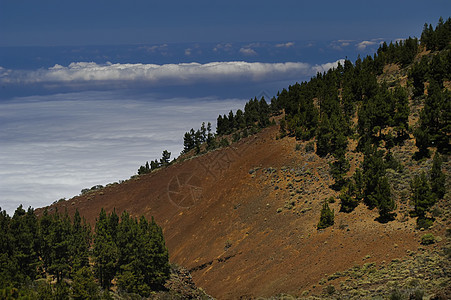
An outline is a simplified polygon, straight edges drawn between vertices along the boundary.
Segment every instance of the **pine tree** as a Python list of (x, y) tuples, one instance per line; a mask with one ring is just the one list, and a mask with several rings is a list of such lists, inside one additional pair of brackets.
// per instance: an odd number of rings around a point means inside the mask
[(89, 250), (91, 242), (91, 228), (86, 224), (86, 220), (84, 218), (82, 219), (77, 209), (74, 214), (73, 221), (72, 232), (70, 236), (70, 243), (69, 250), (70, 252), (72, 272), (75, 272), (84, 267), (89, 267)]
[(102, 208), (95, 226), (95, 231), (93, 252), (94, 258), (94, 269), (96, 278), (98, 279), (102, 288), (108, 289), (111, 285), (111, 280), (115, 277), (118, 266), (119, 252), (114, 240), (109, 231), (109, 219), (104, 209)]
[(70, 262), (70, 252), (71, 224), (67, 211), (63, 215), (59, 215), (58, 210), (53, 216), (52, 226), (50, 232), (50, 249), (51, 263), (48, 267), (48, 272), (51, 274), (56, 276), (57, 283), (61, 283), (62, 281), (68, 273), (70, 269), (69, 260)]
[(9, 231), (12, 250), (10, 258), (16, 263), (18, 268), (17, 272), (18, 272), (17, 276), (34, 280), (36, 275), (36, 270), (39, 263), (39, 250), (38, 227), (38, 222), (34, 211), (31, 207), (26, 212), (20, 205), (16, 210), (10, 222)]
[(162, 154), (162, 158), (160, 159), (160, 163), (162, 166), (166, 166), (169, 165), (171, 154), (171, 152), (169, 152), (166, 150), (164, 150)]
[(407, 131), (409, 127), (408, 124), (409, 113), (410, 115), (409, 102), (407, 92), (404, 88), (396, 87), (393, 93), (393, 98), (395, 101), (395, 113), (393, 119), (393, 124), (395, 127), (396, 137), (399, 142), (409, 137)]
[(380, 214), (379, 220), (383, 222), (393, 219), (394, 215), (392, 212), (396, 209), (396, 204), (391, 194), (390, 187), (387, 177), (383, 176), (385, 177), (380, 178), (377, 186), (376, 187), (374, 195), (375, 201), (378, 205), (379, 214)]
[(340, 211), (348, 213), (353, 211), (358, 205), (359, 203), (359, 199), (355, 197), (355, 185), (352, 181), (342, 188), (342, 189), (339, 196), (340, 202)]
[(364, 188), (364, 201), (367, 206), (371, 209), (379, 205), (378, 201), (380, 198), (376, 195), (377, 193), (376, 189), (378, 188), (380, 178), (385, 177), (385, 164), (383, 158), (383, 152), (378, 150), (376, 146), (367, 146), (367, 148), (365, 151), (364, 160), (362, 164), (363, 168)]
[(441, 157), (439, 153), (437, 153), (434, 155), (432, 168), (430, 172), (431, 191), (436, 199), (442, 199), (444, 196), (446, 192), (446, 177), (441, 168), (442, 166), (442, 161)]
[(416, 175), (413, 179), (411, 183), (412, 197), (413, 202), (415, 206), (415, 215), (420, 218), (424, 218), (429, 210), (435, 203), (435, 198), (431, 191), (431, 189), (425, 173), (424, 171), (419, 175), (421, 176)]
[(320, 156), (325, 156), (332, 151), (331, 138), (332, 140), (332, 130), (330, 126), (329, 119), (325, 116), (324, 116), (320, 124), (318, 131), (316, 140), (317, 148), (316, 153)]
[(95, 300), (100, 299), (99, 288), (95, 281), (95, 279), (91, 270), (88, 266), (83, 266), (82, 268), (78, 269), (75, 273), (73, 277), (73, 281), (71, 286), (72, 288), (71, 293), (72, 299), (77, 300), (86, 300), (84, 299)]
[(326, 201), (328, 200), (324, 201), (323, 206), (321, 210), (320, 220), (317, 226), (318, 229), (323, 229), (332, 226), (334, 223), (334, 211), (329, 208), (328, 201)]

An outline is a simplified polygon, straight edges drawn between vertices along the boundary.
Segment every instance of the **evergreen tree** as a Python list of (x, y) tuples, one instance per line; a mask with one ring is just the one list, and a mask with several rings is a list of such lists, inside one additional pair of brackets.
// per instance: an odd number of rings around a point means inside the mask
[(316, 141), (317, 147), (316, 153), (320, 156), (325, 156), (332, 151), (331, 138), (332, 140), (332, 130), (330, 126), (329, 119), (325, 115), (322, 120), (318, 129), (317, 137)]
[(426, 175), (423, 170), (419, 177), (417, 174), (413, 179), (411, 183), (412, 197), (413, 202), (415, 206), (415, 210), (414, 214), (420, 218), (425, 218), (426, 214), (429, 210), (436, 202), (434, 195), (433, 195), (428, 181)]
[(379, 220), (383, 222), (388, 221), (393, 219), (394, 215), (392, 211), (396, 209), (396, 204), (394, 200), (391, 195), (390, 186), (387, 177), (383, 176), (385, 177), (380, 178), (376, 187), (374, 195), (375, 202), (378, 203), (378, 208), (380, 216)]
[(96, 222), (93, 251), (94, 259), (94, 269), (96, 278), (98, 279), (102, 288), (108, 289), (111, 285), (111, 280), (115, 277), (118, 267), (119, 251), (109, 229), (109, 219), (103, 207)]
[(367, 206), (371, 209), (379, 205), (380, 196), (378, 195), (378, 191), (380, 183), (380, 179), (385, 178), (385, 164), (383, 158), (383, 151), (377, 150), (377, 147), (373, 146), (367, 146), (364, 157), (363, 166), (363, 175), (365, 184), (364, 191), (364, 201)]
[(317, 226), (318, 229), (323, 229), (332, 226), (334, 223), (334, 211), (329, 208), (328, 201), (326, 201), (328, 200), (324, 201), (323, 206), (321, 210), (320, 220)]
[(436, 199), (442, 199), (444, 196), (446, 192), (446, 177), (441, 168), (442, 164), (442, 160), (440, 155), (441, 154), (437, 153), (434, 155), (432, 168), (430, 172), (431, 191)]
[(183, 153), (186, 153), (195, 148), (194, 134), (195, 135), (194, 129), (189, 130), (191, 131), (185, 133), (184, 138), (184, 148)]
[(428, 148), (430, 144), (430, 137), (428, 131), (423, 130), (421, 126), (415, 129), (414, 134), (415, 140), (415, 144), (418, 149), (418, 152), (414, 154), (414, 158), (430, 157), (429, 156), (430, 152)]
[(74, 274), (73, 279), (71, 295), (73, 300), (100, 300), (99, 288), (95, 281), (95, 279), (91, 270), (88, 266), (83, 266)]
[(70, 260), (73, 273), (84, 267), (89, 267), (89, 250), (91, 242), (91, 228), (86, 224), (86, 220), (84, 218), (82, 219), (77, 209), (74, 215), (73, 221), (72, 232), (70, 236), (70, 241), (69, 250), (71, 259)]
[(51, 274), (56, 276), (57, 283), (61, 283), (62, 281), (69, 272), (70, 268), (69, 262), (70, 260), (70, 250), (69, 252), (71, 233), (71, 223), (68, 215), (66, 210), (65, 215), (61, 215), (57, 212), (52, 215), (52, 226), (50, 232), (50, 251), (51, 263), (48, 267), (47, 271)]
[(417, 63), (412, 66), (409, 71), (408, 77), (412, 80), (412, 84), (414, 88), (413, 95), (414, 93), (414, 97), (418, 97), (424, 95), (424, 83), (426, 80), (426, 74), (428, 73), (429, 69), (427, 58), (424, 57)]
[(396, 87), (393, 93), (393, 98), (395, 101), (395, 112), (393, 118), (393, 124), (395, 127), (396, 137), (399, 142), (409, 137), (408, 136), (407, 131), (409, 127), (408, 124), (408, 120), (410, 112), (409, 103), (407, 92), (404, 88), (400, 87)]
[(356, 192), (355, 189), (355, 185), (352, 181), (342, 188), (342, 189), (339, 196), (340, 202), (340, 211), (343, 212), (347, 212), (345, 213), (351, 212), (357, 207), (359, 203), (359, 199), (355, 196)]
[(164, 150), (162, 154), (162, 158), (160, 159), (160, 163), (162, 166), (166, 166), (169, 165), (171, 154), (171, 152), (169, 152), (166, 150)]
[(31, 207), (26, 212), (20, 205), (16, 210), (10, 222), (9, 234), (11, 238), (10, 241), (12, 243), (10, 251), (11, 256), (10, 257), (18, 267), (16, 276), (33, 280), (35, 280), (37, 268), (39, 264), (39, 249), (38, 226), (38, 222), (34, 211)]

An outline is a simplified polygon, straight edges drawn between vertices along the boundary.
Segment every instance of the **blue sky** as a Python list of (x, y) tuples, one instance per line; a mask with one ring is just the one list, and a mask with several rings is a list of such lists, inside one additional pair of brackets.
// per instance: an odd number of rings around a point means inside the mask
[(441, 14), (451, 11), (451, 2), (447, 0), (436, 0), (426, 1), (412, 0), (390, 1), (385, 0), (373, 1), (360, 0), (342, 1), (309, 1), (289, 0), (267, 1), (257, 0), (235, 1), (217, 1), (205, 0), (199, 1), (101, 0), (83, 0), (73, 1), (51, 0), (0, 0), (0, 46), (34, 46), (120, 44), (144, 44), (194, 42), (217, 42), (307, 40), (326, 40), (343, 39), (364, 40), (374, 38), (394, 39), (419, 34), (421, 30), (420, 26), (426, 22), (435, 24)]
[(451, 0), (415, 1), (223, 1), (77, 0), (0, 0), (0, 206), (11, 214), (18, 205), (41, 207), (63, 197), (69, 198), (79, 193), (81, 189), (129, 178), (145, 161), (160, 158), (163, 150), (168, 149), (175, 158), (183, 148), (183, 134), (191, 128), (199, 128), (203, 121), (215, 123), (217, 116), (242, 107), (251, 97), (264, 95), (267, 99), (289, 85), (328, 70), (346, 57), (354, 61), (358, 55), (372, 55), (382, 41), (396, 40), (420, 35), (424, 22), (436, 24), (440, 16), (451, 11)]

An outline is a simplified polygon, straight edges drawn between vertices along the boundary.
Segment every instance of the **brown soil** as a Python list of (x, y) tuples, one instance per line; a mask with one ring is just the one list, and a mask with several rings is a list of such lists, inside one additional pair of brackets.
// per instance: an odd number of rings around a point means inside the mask
[[(397, 220), (384, 224), (374, 221), (378, 214), (376, 210), (371, 211), (361, 204), (353, 213), (339, 213), (339, 201), (330, 205), (335, 211), (335, 226), (322, 230), (316, 229), (322, 203), (325, 199), (337, 194), (328, 187), (332, 182), (328, 170), (328, 158), (320, 158), (313, 152), (305, 152), (305, 143), (301, 143), (301, 150), (295, 151), (296, 140), (290, 138), (276, 139), (278, 128), (274, 126), (223, 149), (177, 163), (159, 171), (107, 187), (103, 189), (56, 204), (60, 211), (66, 208), (71, 216), (76, 208), (93, 225), (102, 207), (109, 212), (115, 209), (119, 215), (125, 209), (135, 216), (154, 217), (163, 228), (167, 246), (170, 253), (170, 260), (190, 270), (195, 284), (217, 299), (227, 299), (267, 297), (283, 293), (299, 295), (306, 290), (315, 292), (318, 281), (336, 272), (368, 263), (380, 264), (393, 259), (405, 257), (409, 251), (417, 251), (422, 232), (415, 230), (415, 220), (410, 218), (401, 220), (400, 214)], [(361, 158), (357, 153), (349, 152), (353, 168)]]

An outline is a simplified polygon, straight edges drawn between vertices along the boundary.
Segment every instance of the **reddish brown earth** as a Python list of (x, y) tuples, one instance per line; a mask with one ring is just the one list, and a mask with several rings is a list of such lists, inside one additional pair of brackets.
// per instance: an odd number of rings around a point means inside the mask
[[(327, 275), (369, 262), (379, 263), (406, 256), (407, 250), (417, 250), (421, 233), (415, 230), (414, 219), (397, 220), (384, 224), (376, 223), (377, 211), (370, 211), (362, 204), (353, 213), (339, 213), (339, 201), (330, 205), (335, 211), (335, 225), (319, 232), (316, 228), (322, 203), (327, 198), (337, 194), (328, 187), (332, 182), (328, 173), (327, 159), (318, 157), (314, 152), (306, 153), (305, 143), (301, 144), (301, 150), (295, 151), (295, 140), (291, 138), (277, 140), (278, 128), (273, 126), (254, 136), (243, 139), (229, 147), (178, 163), (148, 175), (143, 176), (56, 204), (60, 211), (66, 208), (71, 216), (76, 208), (92, 225), (102, 206), (109, 212), (115, 208), (118, 215), (125, 209), (136, 216), (154, 217), (163, 228), (171, 262), (184, 266), (191, 271), (195, 283), (209, 294), (219, 299), (267, 297), (283, 293), (298, 295), (305, 290), (315, 291), (314, 285)], [(361, 158), (358, 154), (350, 152), (353, 167)]]

